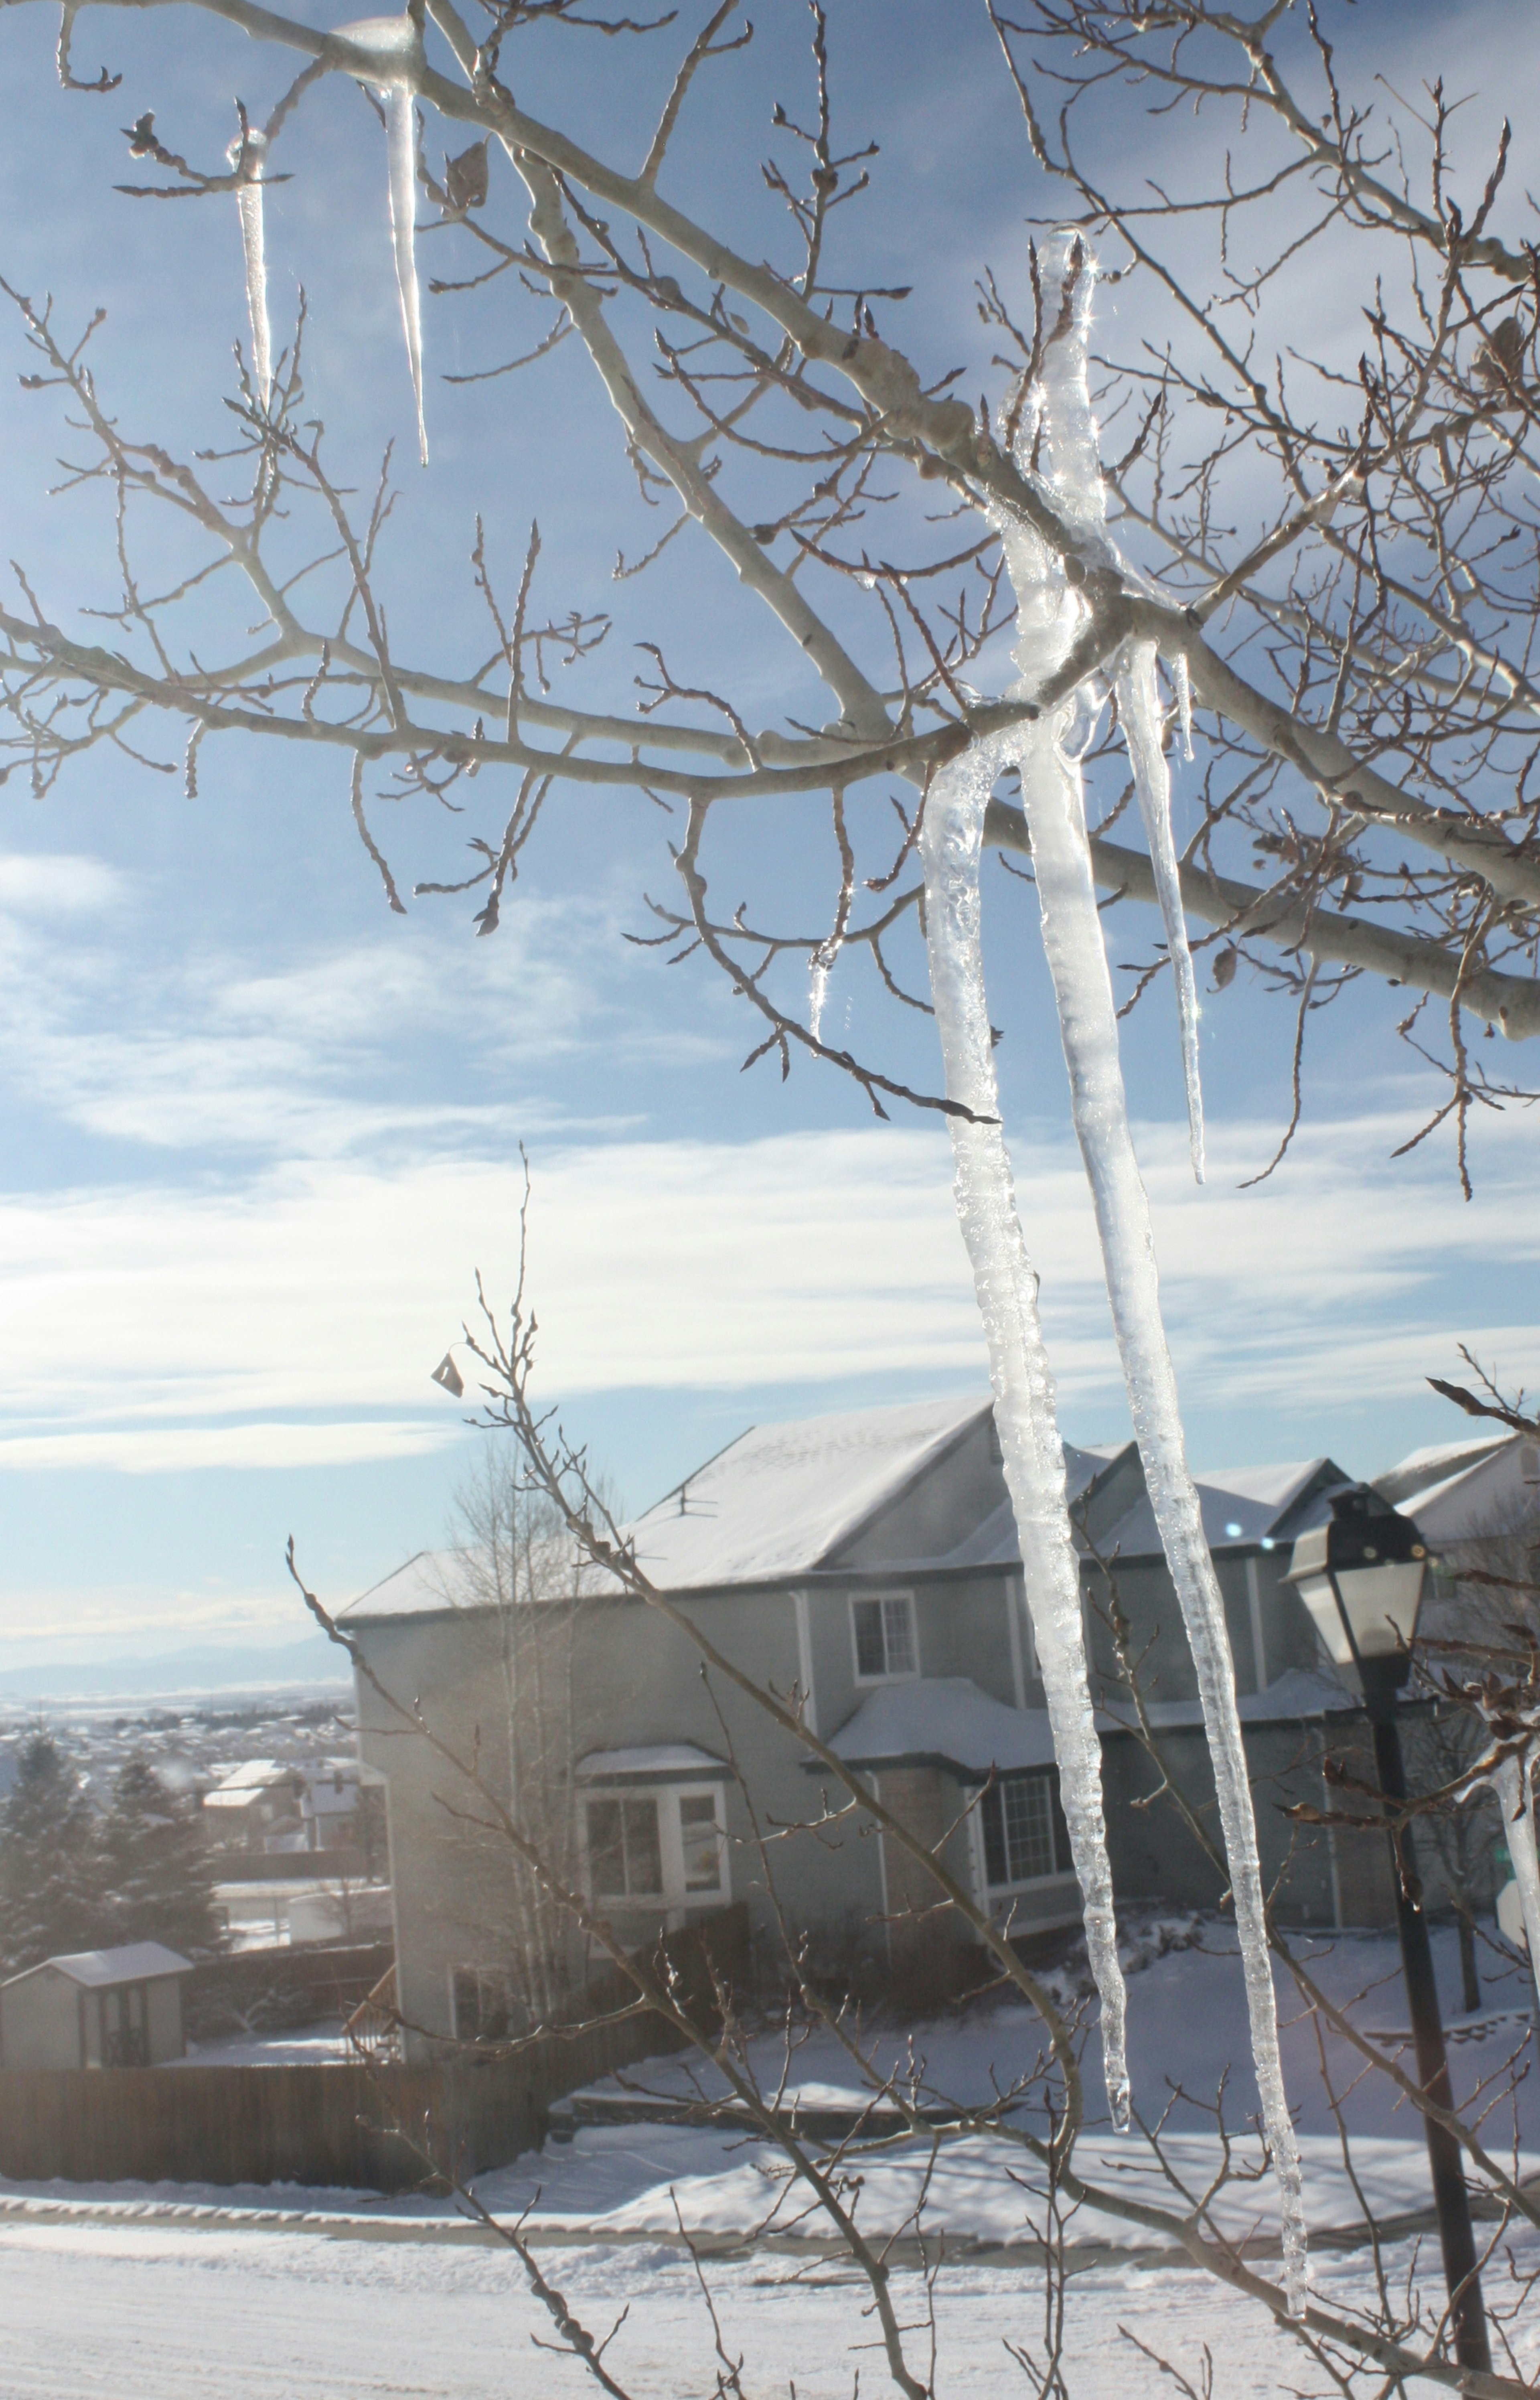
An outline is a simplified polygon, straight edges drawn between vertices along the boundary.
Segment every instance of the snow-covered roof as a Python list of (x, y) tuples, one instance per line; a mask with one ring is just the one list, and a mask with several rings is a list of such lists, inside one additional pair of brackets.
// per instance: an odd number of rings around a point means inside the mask
[[(1314, 1482), (1323, 1489), (1347, 1480), (1328, 1457), (1302, 1462), (1207, 1472), (1195, 1479), (1206, 1538), (1212, 1550), (1250, 1548), (1293, 1537), (1308, 1524), (1325, 1519), (1329, 1513), (1324, 1499), (1309, 1494)], [(1098, 1534), (1097, 1548), (1102, 1557), (1127, 1560), (1162, 1555), (1162, 1543), (1149, 1499), (1143, 1493), (1121, 1519)]]
[(579, 1783), (617, 1782), (670, 1778), (708, 1773), (718, 1777), (726, 1771), (726, 1762), (692, 1744), (677, 1743), (618, 1749), (589, 1753), (579, 1761), (575, 1773)]
[(275, 1781), (292, 1777), (297, 1771), (293, 1767), (269, 1759), (246, 1762), (220, 1778), (219, 1781), (206, 1797), (211, 1803), (224, 1795), (248, 1795), (267, 1788)]
[(1505, 1429), (1479, 1435), (1473, 1429), (1461, 1439), (1417, 1448), (1372, 1480), (1375, 1490), (1398, 1507), (1406, 1495), (1430, 1489), (1481, 1460), (1512, 1438)]
[(942, 1766), (968, 1779), (983, 1779), (993, 1768), (1004, 1772), (1053, 1764), (1054, 1752), (1047, 1711), (1019, 1711), (984, 1694), (969, 1678), (922, 1678), (884, 1685), (873, 1691), (829, 1740), (829, 1747), (850, 1766), (868, 1768), (923, 1763)]
[[(1239, 1696), (1236, 1709), (1243, 1724), (1297, 1723), (1336, 1713), (1361, 1710), (1362, 1700), (1332, 1675), (1314, 1668), (1292, 1668), (1261, 1692)], [(1171, 1729), (1203, 1725), (1202, 1704), (1196, 1699), (1147, 1703), (1151, 1724), (1157, 1729)], [(1099, 1729), (1131, 1731), (1136, 1721), (1131, 1702), (1125, 1709), (1112, 1697), (1107, 1707), (1097, 1711)]]
[(1404, 1513), (1413, 1518), (1431, 1545), (1443, 1546), (1488, 1536), (1530, 1520), (1540, 1507), (1540, 1445), (1532, 1438), (1505, 1432), (1492, 1437), (1467, 1437), (1465, 1441), (1414, 1452), (1376, 1480), (1376, 1488)]
[[(57, 1956), (24, 1972), (30, 1976), (52, 1970), (85, 1987), (99, 1987), (146, 1981), (192, 1970), (192, 1962), (162, 1944), (153, 1942), (143, 1942), (112, 1948)], [(7, 1980), (12, 1984), (26, 1979), (22, 1974)]]
[(990, 1411), (991, 1402), (974, 1397), (833, 1415), (750, 1429), (629, 1527), (639, 1566), (661, 1588), (676, 1591), (773, 1581), (816, 1569)]
[(338, 1613), (341, 1620), (440, 1614), (455, 1607), (474, 1607), (478, 1596), (474, 1589), (470, 1565), (464, 1553), (457, 1550), (431, 1551), (424, 1549)]

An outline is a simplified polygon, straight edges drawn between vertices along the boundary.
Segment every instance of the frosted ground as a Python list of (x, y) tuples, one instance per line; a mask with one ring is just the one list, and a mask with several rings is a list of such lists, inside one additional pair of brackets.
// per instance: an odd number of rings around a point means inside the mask
[[(12, 2186), (0, 2189), (0, 2306), (7, 2330), (5, 2390), (18, 2400), (64, 2400), (100, 2392), (119, 2400), (341, 2400), (402, 2393), (436, 2400), (584, 2390), (579, 2370), (528, 2346), (549, 2330), (514, 2262), (435, 2199), (297, 2189)], [(637, 2085), (677, 2103), (691, 2088), (683, 2062), (669, 2060), (584, 2095), (573, 2136), (482, 2180), (483, 2198), (499, 2213), (526, 2210), (545, 2264), (580, 2315), (603, 2330), (630, 2305), (609, 2362), (636, 2400), (676, 2400), (715, 2390), (711, 2333), (674, 2211), (715, 2250), (708, 2271), (729, 2350), (745, 2353), (744, 2393), (848, 2400), (856, 2366), (868, 2392), (886, 2385), (849, 2270), (794, 2231), (750, 2240), (776, 2196), (770, 2153), (732, 2132), (680, 2123), (582, 2123), (583, 2114), (627, 2105)], [(1216, 2400), (1310, 2385), (1288, 2344), (1206, 2279), (1139, 2253), (1132, 2229), (1083, 2216), (1070, 2229), (1081, 2262), (1070, 2308), (1069, 2386), (1074, 2400), (1139, 2400), (1174, 2388), (1121, 2328), (1200, 2379), (1205, 2340), (1217, 2356)], [(961, 2140), (946, 2148), (925, 2220), (958, 2257), (938, 2284), (938, 2390), (988, 2397), (1029, 2389), (1003, 2343), (1040, 2344), (1042, 2277), (1028, 2247), (1031, 2198), (1004, 2173), (997, 2145)], [(1150, 2115), (1173, 2098), (1165, 2079), (1205, 2096), (1233, 2060), (1227, 2119), (1238, 2128), (1254, 2099), (1240, 1962), (1212, 1927), (1200, 1948), (1172, 1951), (1130, 1974), (1130, 2051), (1137, 2107)], [(1438, 2279), (1431, 2239), (1405, 2220), (1427, 2203), (1425, 2154), (1416, 2131), (1377, 2089), (1351, 2098), (1355, 2167), (1377, 2214), (1392, 2222), (1388, 2273)], [(1038, 2047), (1027, 2011), (1002, 2003), (918, 2030), (913, 2043), (934, 2086), (976, 2099), (1029, 2065)], [(1358, 2218), (1309, 2032), (1279, 1986), (1285, 2060), (1300, 2123), (1310, 2218), (1354, 2240)], [(1491, 1975), (1483, 2010), (1451, 2045), (1457, 2088), (1465, 2094), (1533, 2044), (1523, 1979)], [(1321, 1981), (1382, 2032), (1400, 2023), (1393, 1943), (1350, 1938), (1315, 1954)], [(870, 2228), (897, 2229), (914, 2204), (922, 2165), (917, 2147), (902, 2144), (868, 2164), (861, 2213)], [(825, 2107), (854, 2094), (854, 2077), (822, 2034), (796, 2051), (786, 2088)], [(1347, 2304), (1364, 2289), (1368, 2258), (1316, 2233), (1314, 2279), (1320, 2302)], [(1487, 2125), (1493, 2148), (1520, 2141), (1523, 2172), (1540, 2171), (1540, 2104), (1527, 2084)], [(1174, 2100), (1172, 2152), (1179, 2170), (1204, 2174), (1214, 2154), (1199, 2107)], [(1104, 2171), (1147, 2182), (1149, 2151), (1102, 2130), (1085, 2145)], [(1230, 2223), (1275, 2228), (1275, 2187), (1270, 2178), (1237, 2195)], [(1540, 2366), (1540, 2311), (1518, 2337), (1522, 2365)], [(1445, 2001), (1454, 2001), (1454, 1943), (1438, 1939)], [(920, 2274), (899, 2270), (912, 2317), (924, 2306)], [(1516, 2258), (1540, 2266), (1540, 2242), (1527, 2232), (1510, 2243)], [(767, 2034), (757, 2055), (767, 2080), (779, 2072), (780, 2046)], [(894, 2032), (881, 2046), (896, 2061), (905, 2039)], [(1493, 2267), (1488, 2288), (1499, 2297), (1507, 2270)]]

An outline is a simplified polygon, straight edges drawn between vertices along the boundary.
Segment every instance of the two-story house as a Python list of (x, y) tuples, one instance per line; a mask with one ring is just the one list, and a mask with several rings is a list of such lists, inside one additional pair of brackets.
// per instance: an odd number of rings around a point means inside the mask
[[(784, 1697), (905, 1822), (942, 1844), (950, 1868), (1025, 1942), (1078, 1923), (1047, 1717), (990, 1403), (968, 1398), (755, 1428), (712, 1459), (630, 1527), (639, 1564), (738, 1667)], [(543, 1831), (559, 1866), (634, 1943), (742, 1901), (767, 1960), (794, 1940), (830, 1975), (882, 1984), (961, 1981), (963, 1930), (919, 1914), (934, 1897), (922, 1872), (837, 1789), (826, 1795), (838, 1819), (812, 1829), (828, 1774), (740, 1691), (705, 1672), (692, 1643), (645, 1603), (614, 1590), (500, 1608), (456, 1553), (422, 1553), (342, 1614), (372, 1673)], [(1326, 1718), (1354, 1704), (1321, 1667), (1307, 1615), (1284, 1581), (1295, 1533), (1325, 1515), (1324, 1492), (1347, 1480), (1329, 1459), (1206, 1478), (1203, 1506), (1229, 1617), (1267, 1876), (1283, 1878), (1283, 1913), (1307, 1924), (1354, 1921), (1353, 1900), (1327, 1836), (1299, 1841), (1274, 1802), (1320, 1795)], [(1118, 1674), (1109, 1605), (1114, 1587), (1151, 1712), (1171, 1763), (1203, 1804), (1212, 1793), (1191, 1662), (1133, 1443), (1067, 1452), (1102, 1734), (1109, 1831), (1118, 1892), (1127, 1900), (1213, 1902), (1221, 1882), (1171, 1814), (1135, 1806), (1157, 1780)], [(527, 1898), (467, 1783), (361, 1678), (361, 1752), (388, 1780), (402, 2013), (416, 2027), (461, 2038), (505, 2024)], [(540, 1709), (531, 1719), (520, 1646), (529, 1611), (541, 1617)]]

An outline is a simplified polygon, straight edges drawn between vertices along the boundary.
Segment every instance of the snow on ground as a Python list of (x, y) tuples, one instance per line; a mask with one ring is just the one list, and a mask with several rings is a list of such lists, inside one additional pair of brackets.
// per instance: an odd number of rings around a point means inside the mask
[(176, 2066), (247, 2066), (345, 2063), (351, 2054), (339, 2019), (334, 2016), (311, 2025), (285, 2031), (190, 2044), (185, 2059), (169, 2063)]
[[(266, 2233), (228, 2234), (149, 2227), (88, 2233), (61, 2226), (0, 2227), (0, 2309), (7, 2327), (5, 2385), (7, 2400), (573, 2400), (595, 2389), (579, 2366), (530, 2347), (552, 2330), (509, 2256), (435, 2244), (365, 2244)], [(1134, 2335), (1201, 2385), (1204, 2344), (1217, 2359), (1215, 2400), (1250, 2400), (1329, 2388), (1290, 2339), (1205, 2276), (1122, 2266), (1083, 2277), (1070, 2294), (1066, 2381), (1071, 2400), (1168, 2400), (1174, 2386), (1124, 2336)], [(760, 2257), (709, 2269), (727, 2348), (744, 2358), (744, 2400), (850, 2400), (856, 2367), (867, 2395), (891, 2389), (852, 2277)], [(715, 2389), (711, 2330), (691, 2270), (676, 2252), (648, 2247), (572, 2250), (547, 2261), (576, 2312), (600, 2333), (631, 2310), (606, 2362), (634, 2400), (706, 2400)], [(939, 2284), (936, 2388), (941, 2400), (1023, 2400), (1032, 2388), (1003, 2345), (1042, 2346), (1043, 2283), (1033, 2272), (960, 2265)], [(1317, 2261), (1313, 2298), (1329, 2307), (1356, 2287), (1355, 2262)], [(907, 2325), (923, 2319), (921, 2277), (900, 2270), (893, 2284)], [(1386, 2253), (1393, 2287), (1412, 2265), (1410, 2244)], [(1540, 2342), (1526, 2330), (1520, 2360), (1533, 2370)], [(914, 2357), (927, 2371), (927, 2339), (919, 2336)]]
[[(338, 2191), (121, 2186), (0, 2188), (0, 2307), (7, 2328), (7, 2400), (377, 2400), (577, 2393), (580, 2372), (526, 2346), (547, 2328), (514, 2262), (441, 2199)], [(714, 2389), (710, 2330), (674, 2216), (732, 2248), (707, 2267), (729, 2347), (746, 2352), (745, 2395), (848, 2400), (857, 2365), (866, 2390), (887, 2388), (856, 2284), (841, 2261), (743, 2242), (776, 2199), (773, 2149), (731, 2129), (677, 2123), (584, 2123), (583, 2113), (648, 2091), (677, 2103), (692, 2090), (687, 2063), (661, 2060), (583, 2096), (574, 2135), (482, 2179), (482, 2197), (499, 2213), (526, 2209), (545, 2265), (586, 2320), (602, 2329), (631, 2305), (610, 2361), (634, 2400), (705, 2400)], [(1214, 2400), (1317, 2387), (1285, 2337), (1193, 2270), (1135, 2255), (1146, 2237), (1111, 2217), (1082, 2215), (1069, 2230), (1081, 2261), (1068, 2306), (1070, 2400), (1152, 2400), (1164, 2380), (1119, 2327), (1179, 2364), (1200, 2389), (1203, 2341), (1220, 2362)], [(964, 2253), (939, 2284), (939, 2390), (983, 2400), (1029, 2389), (1002, 2345), (1041, 2339), (1043, 2276), (1028, 2247), (1032, 2207), (999, 2142), (974, 2135), (946, 2143), (928, 2191), (925, 2224)], [(1233, 2068), (1225, 2120), (1240, 2131), (1252, 2106), (1240, 1965), (1223, 1933), (1208, 1928), (1204, 1946), (1158, 1957), (1129, 1978), (1136, 2104), (1148, 2119), (1170, 2102), (1169, 2156), (1180, 2175), (1207, 2176), (1217, 2151), (1206, 2103), (1223, 2071)], [(924, 2090), (978, 2101), (1029, 2069), (1040, 2046), (1034, 2019), (1003, 2000), (906, 2034), (879, 2028), (875, 2043), (887, 2066), (912, 2053)], [(1347, 2101), (1356, 2171), (1383, 2218), (1425, 2208), (1428, 2173), (1420, 2132), (1377, 2080)], [(1295, 2022), (1284, 2035), (1315, 2228), (1352, 2228), (1358, 2218), (1308, 2025)], [(1315, 1947), (1315, 1972), (1366, 2025), (1394, 2029), (1400, 2007), (1393, 1942), (1359, 1937)], [(1519, 1979), (1491, 1981), (1472, 2033), (1451, 2051), (1457, 2090), (1468, 2095), (1531, 2039)], [(773, 2034), (755, 2046), (760, 2076), (821, 2107), (855, 2100), (860, 2081), (830, 2036), (820, 2031), (785, 2056)], [(928, 2145), (904, 2140), (865, 2158), (861, 2221), (889, 2233), (902, 2227), (919, 2197)], [(1098, 2126), (1083, 2140), (1081, 2165), (1157, 2197), (1149, 2148)], [(1488, 2143), (1500, 2154), (1518, 2138), (1526, 2174), (1540, 2164), (1540, 2108), (1526, 2086), (1489, 2121)], [(1365, 2292), (1368, 2256), (1317, 2240), (1315, 2297), (1342, 2304)], [(1274, 2192), (1269, 2179), (1233, 2194), (1226, 2222), (1275, 2234)], [(908, 2323), (924, 2306), (920, 2277), (903, 2263), (897, 2284)], [(1391, 2281), (1411, 2271), (1416, 2245), (1397, 2239), (1388, 2252)], [(1540, 2306), (1524, 2317), (1524, 2359), (1540, 2364)], [(1438, 1942), (1446, 2001), (1455, 1998), (1453, 1943)], [(1515, 2248), (1540, 2267), (1540, 2241), (1526, 2230)], [(1436, 2251), (1424, 2242), (1420, 2273), (1436, 2285)], [(1332, 2071), (1345, 2086), (1348, 2057), (1332, 2052)]]

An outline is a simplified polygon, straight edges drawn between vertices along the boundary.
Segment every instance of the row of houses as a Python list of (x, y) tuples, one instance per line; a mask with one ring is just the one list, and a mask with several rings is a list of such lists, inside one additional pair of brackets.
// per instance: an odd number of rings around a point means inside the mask
[[(824, 1822), (826, 1771), (729, 1681), (705, 1673), (688, 1636), (619, 1589), (498, 1602), (478, 1560), (453, 1552), (420, 1554), (343, 1612), (368, 1673), (359, 1679), (359, 1752), (387, 1791), (400, 2003), (411, 2052), (506, 2031), (552, 1984), (579, 1984), (592, 1963), (572, 1917), (543, 1906), (448, 1756), (469, 1761), (629, 1944), (736, 1911), (764, 1959), (797, 1945), (819, 1972), (872, 1988), (958, 1989), (976, 1970), (965, 1927), (930, 1912), (929, 1878), (857, 1808)], [(1079, 1923), (1046, 1711), (990, 1403), (956, 1399), (754, 1429), (710, 1461), (629, 1528), (640, 1566), (735, 1667), (802, 1707), (805, 1722), (1020, 1942), (1044, 1943)], [(1295, 1537), (1328, 1518), (1329, 1493), (1352, 1479), (1328, 1457), (1207, 1476), (1199, 1490), (1228, 1622), (1266, 1876), (1286, 1921), (1315, 1928), (1385, 1922), (1392, 1903), (1383, 1843), (1327, 1829), (1305, 1834), (1283, 1811), (1295, 1800), (1324, 1804), (1326, 1764), (1359, 1739), (1356, 1701), (1325, 1661), (1307, 1614), (1286, 1579)], [(1169, 1767), (1202, 1807), (1213, 1793), (1192, 1668), (1134, 1443), (1068, 1451), (1115, 1886), (1124, 1902), (1215, 1904), (1220, 1883), (1204, 1852), (1147, 1802), (1158, 1779), (1139, 1740), (1113, 1634), (1114, 1601)], [(1520, 1522), (1540, 1499), (1540, 1450), (1500, 1438), (1417, 1454), (1383, 1488), (1441, 1546), (1490, 1521)], [(380, 1696), (420, 1709), (420, 1726)]]

